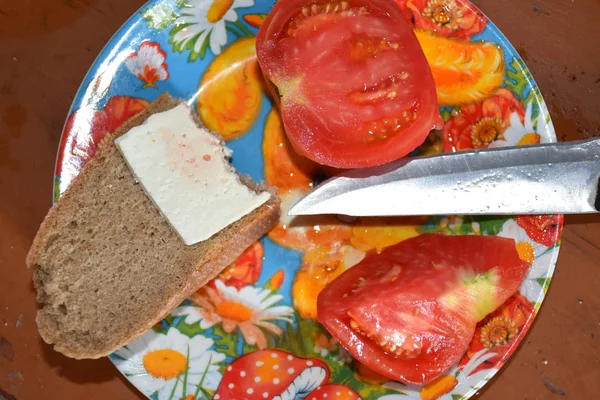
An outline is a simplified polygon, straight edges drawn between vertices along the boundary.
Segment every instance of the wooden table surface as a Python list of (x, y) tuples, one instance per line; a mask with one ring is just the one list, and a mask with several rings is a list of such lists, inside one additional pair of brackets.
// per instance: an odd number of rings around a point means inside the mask
[[(30, 272), (25, 268), (24, 257), (40, 223), (50, 206), (54, 163), (61, 130), (71, 102), (85, 73), (102, 47), (123, 22), (144, 3), (140, 0), (0, 0), (0, 400), (51, 398), (82, 399), (143, 399), (112, 366), (108, 359), (75, 361), (52, 351), (38, 336), (34, 320), (36, 305)], [(550, 399), (564, 397), (583, 400), (600, 398), (600, 216), (567, 216), (557, 271), (546, 301), (528, 336), (507, 366), (479, 395), (485, 399)], [(475, 2), (506, 35), (528, 64), (549, 106), (558, 135), (561, 141), (600, 136), (600, 0), (480, 0)]]

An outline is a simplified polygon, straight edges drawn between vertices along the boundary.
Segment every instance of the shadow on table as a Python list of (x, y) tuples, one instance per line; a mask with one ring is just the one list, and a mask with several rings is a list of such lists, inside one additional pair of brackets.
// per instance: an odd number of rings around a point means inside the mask
[(43, 356), (46, 361), (51, 368), (58, 369), (59, 374), (70, 381), (78, 383), (100, 383), (110, 381), (116, 378), (129, 388), (132, 394), (141, 400), (147, 398), (137, 390), (113, 365), (107, 357), (93, 360), (78, 360), (69, 358), (55, 351), (40, 338), (42, 342)]
[(113, 365), (108, 358), (78, 360), (67, 357), (60, 353), (53, 350), (51, 346), (47, 344), (40, 338), (42, 342), (43, 357), (50, 367), (58, 370), (59, 374), (70, 381), (78, 383), (100, 383), (112, 380), (117, 378), (124, 382), (130, 388), (133, 393), (137, 394), (139, 399), (147, 399), (142, 394), (123, 377)]

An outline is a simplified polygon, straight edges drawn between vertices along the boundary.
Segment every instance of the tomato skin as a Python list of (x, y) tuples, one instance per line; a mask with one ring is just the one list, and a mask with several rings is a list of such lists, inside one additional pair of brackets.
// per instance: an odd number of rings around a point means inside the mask
[[(390, 0), (348, 0), (337, 4), (319, 0), (279, 0), (268, 15), (257, 35), (257, 58), (270, 90), (280, 110), (285, 131), (295, 150), (300, 154), (320, 164), (340, 168), (354, 168), (380, 165), (405, 156), (423, 142), (431, 130), (442, 126), (432, 74), (411, 26), (406, 22), (399, 7)], [(314, 6), (323, 7), (344, 4), (357, 12), (325, 12), (307, 16), (303, 26), (302, 13)]]
[[(466, 350), (473, 336), (477, 322), (505, 302), (518, 288), (528, 268), (528, 264), (520, 259), (512, 239), (488, 236), (446, 236), (435, 234), (426, 234), (403, 241), (385, 249), (379, 254), (372, 252), (361, 262), (340, 275), (320, 293), (317, 303), (318, 320), (357, 360), (376, 372), (393, 379), (416, 384), (424, 384), (438, 377), (458, 360)], [(396, 343), (398, 347), (393, 355), (389, 345)]]

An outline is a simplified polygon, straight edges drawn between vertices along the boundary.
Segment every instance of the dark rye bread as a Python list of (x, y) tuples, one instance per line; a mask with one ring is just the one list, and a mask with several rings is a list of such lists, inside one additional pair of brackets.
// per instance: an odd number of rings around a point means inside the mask
[[(42, 308), (38, 312), (36, 320), (42, 338), (60, 352), (72, 358), (98, 358), (107, 355), (136, 338), (159, 321), (189, 295), (219, 273), (250, 245), (268, 231), (279, 220), (280, 202), (275, 194), (268, 202), (207, 240), (188, 247), (160, 213), (135, 179), (112, 140), (144, 122), (150, 115), (171, 109), (181, 102), (163, 94), (144, 110), (125, 123), (104, 144), (73, 181), (60, 200), (48, 213), (35, 238), (26, 259), (27, 266), (33, 270), (33, 279)], [(256, 185), (247, 183), (255, 190), (262, 190)]]

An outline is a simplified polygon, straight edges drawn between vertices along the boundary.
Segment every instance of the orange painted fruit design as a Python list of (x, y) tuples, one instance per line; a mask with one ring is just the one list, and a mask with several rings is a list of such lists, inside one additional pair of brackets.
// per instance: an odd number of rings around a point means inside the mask
[(208, 128), (220, 134), (226, 140), (238, 138), (247, 132), (255, 121), (260, 110), (262, 95), (262, 80), (256, 57), (254, 36), (237, 40), (225, 49), (225, 51), (216, 57), (202, 78), (198, 92), (197, 109), (202, 120)]
[(283, 246), (297, 250), (306, 250), (317, 246), (332, 245), (349, 240), (351, 232), (350, 228), (342, 224), (334, 217), (329, 216), (307, 217), (287, 217), (287, 212), (291, 206), (312, 188), (314, 176), (320, 173), (320, 165), (297, 154), (293, 149), (283, 130), (280, 118), (275, 109), (269, 113), (266, 120), (263, 143), (263, 151), (265, 163), (264, 171), (266, 180), (269, 185), (275, 187), (282, 200), (282, 206), (281, 219), (277, 226), (269, 232), (269, 238)]
[(293, 189), (298, 189), (304, 191), (309, 191), (312, 187), (313, 177), (318, 171), (320, 166), (314, 162), (297, 154), (293, 149), (291, 144), (285, 134), (279, 114), (276, 110), (272, 110), (267, 116), (264, 133), (263, 146), (263, 151), (265, 163), (265, 178), (269, 185), (276, 187), (279, 194), (285, 193)]
[(317, 315), (317, 298), (320, 292), (332, 281), (343, 272), (357, 263), (364, 257), (364, 253), (356, 250), (349, 246), (343, 246), (339, 245), (333, 247), (325, 246), (313, 248), (303, 254), (301, 269), (297, 273), (292, 288), (292, 296), (295, 308), (302, 318), (309, 319), (316, 319)]
[(420, 396), (422, 400), (435, 400), (445, 394), (450, 392), (458, 383), (457, 379), (454, 376), (446, 374), (436, 379), (423, 387), (420, 391)]
[(402, 241), (420, 235), (419, 226), (426, 222), (426, 218), (377, 218), (361, 218), (359, 223), (352, 227), (352, 234), (350, 241), (353, 247), (359, 250), (364, 251), (375, 250), (379, 253), (386, 247), (396, 244)]
[(415, 33), (430, 66), (433, 76), (440, 106), (468, 104), (487, 98), (503, 83), (505, 70), (504, 57), (501, 49), (496, 44), (487, 42), (472, 42), (459, 39), (442, 37), (428, 31), (416, 30)]

